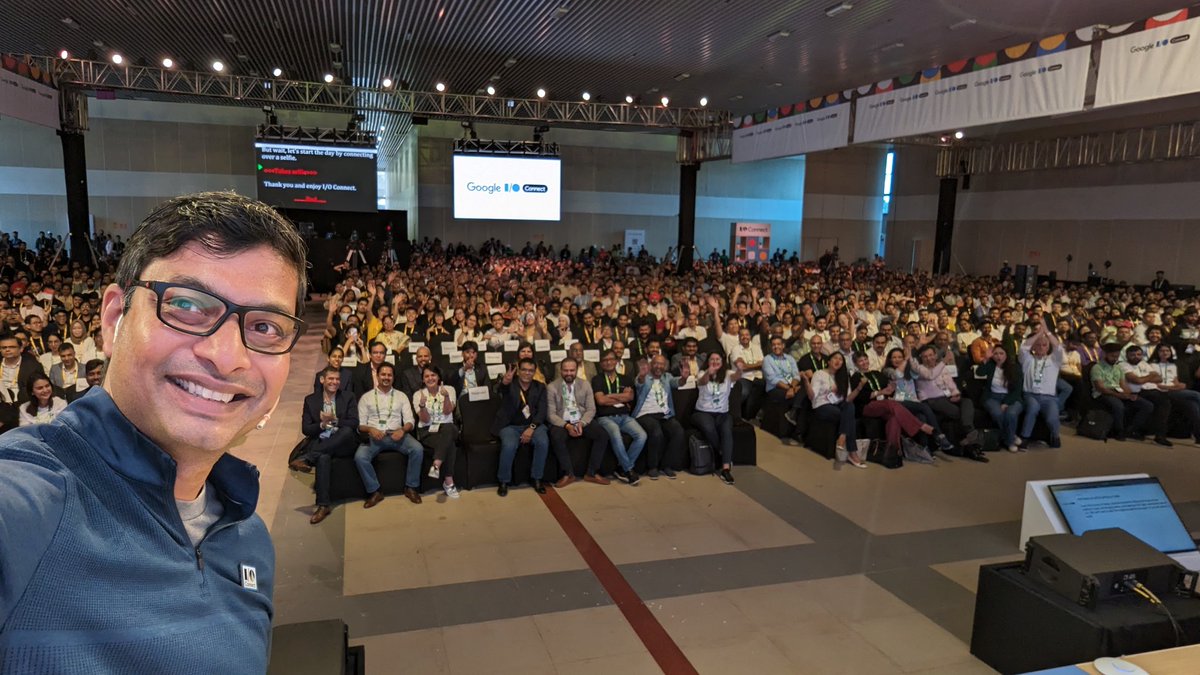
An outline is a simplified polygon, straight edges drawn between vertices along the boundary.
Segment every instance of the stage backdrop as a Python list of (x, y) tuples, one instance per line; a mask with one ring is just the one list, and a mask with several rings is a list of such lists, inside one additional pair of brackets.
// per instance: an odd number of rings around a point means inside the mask
[(858, 92), (853, 142), (860, 143), (929, 133), (946, 132), (968, 127), (1083, 110), (1090, 50), (1091, 29), (1062, 34), (899, 77), (860, 88)]
[(798, 155), (846, 146), (850, 127), (850, 106), (842, 93), (786, 105), (735, 119), (732, 135), (732, 159), (734, 163)]
[(1101, 107), (1200, 92), (1200, 17), (1195, 17), (1195, 12), (1184, 9), (1130, 24), (1110, 27), (1101, 47), (1095, 106)]

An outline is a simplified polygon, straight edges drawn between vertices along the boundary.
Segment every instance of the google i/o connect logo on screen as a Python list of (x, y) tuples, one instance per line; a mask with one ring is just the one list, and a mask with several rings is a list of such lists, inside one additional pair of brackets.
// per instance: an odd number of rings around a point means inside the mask
[(473, 192), (481, 192), (489, 194), (508, 193), (548, 193), (548, 186), (539, 184), (530, 184), (508, 183), (498, 184), (494, 183), (490, 184), (482, 184), (471, 182), (467, 183), (467, 190)]

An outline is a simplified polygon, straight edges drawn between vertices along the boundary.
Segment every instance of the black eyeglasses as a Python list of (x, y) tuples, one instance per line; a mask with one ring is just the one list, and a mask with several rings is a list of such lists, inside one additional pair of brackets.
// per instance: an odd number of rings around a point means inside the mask
[(186, 334), (203, 337), (213, 335), (232, 314), (238, 316), (243, 344), (252, 351), (270, 355), (279, 355), (289, 352), (305, 329), (305, 322), (298, 317), (273, 309), (238, 305), (212, 293), (181, 284), (156, 281), (134, 280), (131, 286), (149, 289), (158, 296), (157, 317), (164, 324), (173, 329)]

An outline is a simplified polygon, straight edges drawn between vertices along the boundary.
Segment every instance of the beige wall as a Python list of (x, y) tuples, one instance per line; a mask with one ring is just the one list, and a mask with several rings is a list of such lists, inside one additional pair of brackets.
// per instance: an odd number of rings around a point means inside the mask
[(850, 147), (808, 155), (805, 176), (805, 194), (802, 257), (809, 260), (815, 259), (833, 245), (838, 245), (841, 259), (847, 261), (873, 257), (878, 250), (882, 210), (882, 202), (886, 146), (872, 146)]

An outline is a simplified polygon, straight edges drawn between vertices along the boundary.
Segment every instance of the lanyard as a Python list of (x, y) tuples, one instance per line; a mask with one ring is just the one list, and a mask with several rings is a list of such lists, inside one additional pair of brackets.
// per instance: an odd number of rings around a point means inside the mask
[[(378, 389), (375, 389), (373, 392), (376, 411), (379, 415), (380, 424), (385, 424), (390, 417), (392, 413), (394, 405), (394, 398), (395, 390), (393, 389), (388, 392), (389, 406), (386, 415), (382, 412), (378, 397)], [(403, 425), (404, 422), (401, 414), (401, 424)]]
[(609, 395), (612, 395), (620, 392), (621, 390), (619, 377), (611, 379), (605, 374), (605, 380), (606, 390)]
[(1034, 366), (1033, 381), (1035, 385), (1040, 385), (1043, 380), (1046, 367), (1049, 360), (1049, 356), (1040, 358), (1034, 358)]
[(519, 394), (523, 407), (527, 407), (528, 405), (524, 389), (523, 391), (518, 384), (518, 390)]
[(564, 406), (566, 410), (575, 410), (578, 408), (578, 404), (574, 396), (573, 389), (563, 382), (562, 387)]
[(660, 380), (654, 380), (651, 389), (657, 406), (663, 409), (666, 409), (666, 399), (662, 384)]
[(867, 379), (871, 392), (878, 391), (883, 388), (881, 383), (878, 379), (877, 373), (871, 372), (867, 372), (863, 374)]
[(594, 335), (595, 337), (594, 329), (589, 329), (585, 327), (583, 331), (585, 339), (585, 343), (590, 344), (594, 343)]
[(1082, 350), (1083, 348), (1085, 354), (1088, 358), (1090, 362), (1096, 362), (1098, 359), (1098, 350), (1091, 348), (1086, 345), (1082, 345)]
[(336, 418), (337, 415), (336, 410), (336, 399), (325, 400), (323, 407), (331, 414)]
[(822, 356), (818, 355), (814, 352), (809, 352), (813, 355), (812, 360), (816, 370), (823, 370), (826, 365), (826, 360)]

